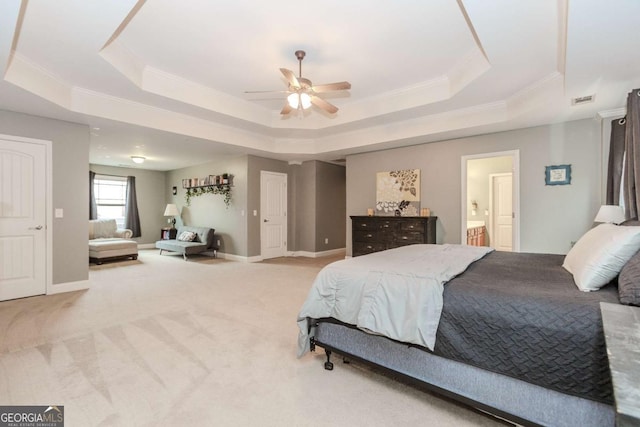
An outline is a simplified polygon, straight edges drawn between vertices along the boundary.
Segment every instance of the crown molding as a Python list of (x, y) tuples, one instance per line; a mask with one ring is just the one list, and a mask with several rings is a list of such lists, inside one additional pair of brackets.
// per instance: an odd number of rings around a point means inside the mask
[(626, 108), (622, 107), (621, 108), (599, 111), (597, 114), (597, 118), (601, 119), (599, 120), (606, 119), (612, 119), (619, 118), (626, 115)]

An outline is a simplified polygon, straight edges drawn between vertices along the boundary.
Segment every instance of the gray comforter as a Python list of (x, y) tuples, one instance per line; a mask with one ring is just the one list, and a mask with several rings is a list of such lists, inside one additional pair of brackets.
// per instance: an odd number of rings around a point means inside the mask
[(434, 353), (445, 357), (566, 393), (608, 403), (613, 401), (599, 302), (619, 303), (617, 288), (613, 282), (596, 292), (580, 292), (575, 285), (571, 274), (562, 268), (563, 256), (559, 255), (494, 252), (469, 267), (466, 272), (445, 285), (443, 310), (438, 330)]
[(445, 244), (441, 245), (412, 245), (336, 262), (325, 267), (316, 278), (298, 317), (299, 333), (298, 356), (309, 350), (309, 333), (308, 318), (317, 318), (331, 317), (369, 332), (386, 336), (393, 339), (433, 349), (442, 307), (443, 284), (465, 270), (472, 263), (490, 252), (492, 248)]

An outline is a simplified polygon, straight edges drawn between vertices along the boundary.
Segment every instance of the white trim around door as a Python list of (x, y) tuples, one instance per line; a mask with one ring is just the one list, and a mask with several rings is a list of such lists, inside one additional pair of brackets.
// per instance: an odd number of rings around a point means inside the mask
[(513, 188), (513, 196), (512, 200), (513, 206), (513, 252), (520, 252), (520, 173), (519, 150), (509, 150), (500, 152), (484, 153), (472, 155), (461, 156), (461, 218), (460, 229), (461, 243), (466, 245), (467, 237), (467, 169), (469, 160), (509, 156), (512, 158)]
[[(0, 134), (0, 141), (5, 143), (2, 147), (6, 147), (9, 158), (11, 151), (18, 154), (23, 150), (19, 147), (24, 147), (25, 151), (34, 150), (44, 157), (34, 167), (42, 170), (34, 170), (30, 173), (36, 181), (32, 181), (43, 187), (38, 196), (44, 198), (44, 204), (38, 204), (33, 201), (32, 207), (43, 210), (34, 214), (30, 223), (28, 216), (24, 218), (20, 225), (33, 234), (38, 234), (42, 233), (38, 240), (41, 240), (40, 249), (34, 250), (27, 256), (32, 256), (34, 265), (39, 265), (43, 272), (37, 274), (35, 279), (38, 284), (33, 286), (38, 290), (22, 295), (15, 294), (13, 291), (7, 294), (8, 298), (52, 293), (52, 210), (52, 142), (50, 141)], [(9, 177), (13, 172), (6, 170), (2, 174), (8, 174), (5, 178)], [(26, 276), (19, 280), (27, 280)]]

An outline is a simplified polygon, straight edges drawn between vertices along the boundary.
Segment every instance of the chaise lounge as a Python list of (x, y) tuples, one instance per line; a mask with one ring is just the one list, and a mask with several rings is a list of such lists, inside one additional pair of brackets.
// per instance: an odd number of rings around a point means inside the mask
[(128, 229), (118, 229), (117, 224), (115, 219), (98, 219), (89, 221), (89, 261), (100, 265), (106, 260), (111, 260), (125, 258), (129, 258), (136, 260), (138, 256), (138, 252), (137, 241), (129, 240), (132, 236), (132, 231)]
[(217, 257), (217, 248), (214, 244), (214, 229), (205, 227), (182, 226), (177, 229), (176, 239), (170, 239), (157, 241), (155, 245), (160, 251), (161, 255), (163, 250), (181, 253), (186, 262), (188, 255), (199, 254), (207, 255)]

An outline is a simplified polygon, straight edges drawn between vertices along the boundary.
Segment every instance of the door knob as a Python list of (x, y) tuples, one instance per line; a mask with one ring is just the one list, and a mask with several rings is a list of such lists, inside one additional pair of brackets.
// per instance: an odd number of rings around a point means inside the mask
[(269, 221), (268, 219), (264, 219), (263, 222), (265, 222), (265, 223)]
[(27, 229), (32, 230), (40, 230), (44, 227), (41, 225), (39, 225), (35, 227), (30, 227)]

